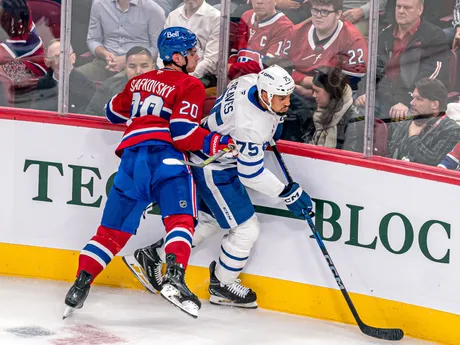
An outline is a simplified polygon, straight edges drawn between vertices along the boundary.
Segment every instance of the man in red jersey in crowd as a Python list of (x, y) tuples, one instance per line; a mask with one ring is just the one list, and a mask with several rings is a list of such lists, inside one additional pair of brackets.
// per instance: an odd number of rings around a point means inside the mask
[(455, 170), (459, 171), (460, 169), (460, 143), (458, 143), (454, 148), (438, 165), (438, 167), (439, 167), (451, 170)]
[(322, 67), (339, 67), (348, 77), (348, 83), (353, 89), (357, 89), (357, 85), (366, 72), (367, 56), (367, 45), (363, 36), (350, 22), (341, 21), (343, 0), (310, 0), (312, 20), (301, 23), (294, 26), (283, 50), (283, 54), (294, 64), (294, 71), (292, 76), (296, 84), (295, 92), (291, 96), (291, 106), (287, 114), (283, 131), (282, 139), (301, 142), (314, 133), (313, 114), (316, 109), (316, 104), (312, 96), (313, 78), (316, 74), (316, 70)]
[(238, 39), (234, 44), (231, 51), (232, 54), (229, 59), (229, 78), (234, 79), (242, 75), (253, 73), (257, 73), (264, 68), (262, 63), (265, 59), (282, 55), (284, 49), (290, 49), (285, 46), (285, 41), (293, 24), (283, 13), (276, 10), (276, 0), (251, 0), (253, 9), (245, 12), (242, 16), (238, 28)]
[(112, 98), (106, 106), (106, 116), (113, 123), (127, 123), (128, 126), (116, 151), (121, 160), (119, 168), (105, 206), (101, 224), (96, 233), (80, 253), (76, 280), (66, 296), (66, 318), (75, 308), (81, 308), (89, 292), (90, 284), (137, 231), (142, 213), (151, 202), (158, 202), (167, 234), (166, 253), (167, 269), (161, 294), (166, 299), (196, 319), (201, 305), (199, 299), (188, 288), (185, 282), (185, 271), (189, 259), (196, 220), (196, 192), (190, 168), (182, 165), (169, 166), (162, 163), (165, 158), (187, 160), (183, 152), (203, 149), (204, 142), (210, 155), (227, 146), (220, 141), (229, 139), (208, 131), (199, 126), (202, 116), (205, 94), (204, 86), (197, 78), (187, 75), (195, 69), (198, 59), (195, 34), (182, 27), (171, 27), (162, 31), (158, 40), (158, 50), (166, 68), (145, 73), (130, 80), (123, 91)]
[(311, 96), (312, 82), (315, 71), (320, 67), (339, 67), (349, 78), (349, 83), (354, 86), (365, 76), (367, 60), (367, 44), (363, 36), (352, 23), (340, 19), (342, 15), (343, 0), (311, 0), (312, 21), (308, 23), (302, 23), (295, 26), (291, 33), (290, 40), (286, 42), (286, 46), (292, 46), (287, 52), (289, 59), (294, 63), (295, 70), (292, 76), (298, 86), (296, 90), (305, 96)]

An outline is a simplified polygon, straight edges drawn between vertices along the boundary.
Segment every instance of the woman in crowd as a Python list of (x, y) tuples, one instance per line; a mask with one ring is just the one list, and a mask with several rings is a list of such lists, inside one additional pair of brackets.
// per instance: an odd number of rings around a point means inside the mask
[(333, 148), (355, 151), (358, 143), (358, 135), (356, 126), (358, 115), (357, 110), (353, 104), (352, 91), (351, 87), (347, 83), (347, 76), (338, 68), (329, 68), (331, 67), (318, 70), (313, 80), (313, 96), (317, 104), (317, 108), (313, 115), (313, 120), (315, 128), (313, 135), (308, 135), (304, 136), (304, 141), (311, 144)]

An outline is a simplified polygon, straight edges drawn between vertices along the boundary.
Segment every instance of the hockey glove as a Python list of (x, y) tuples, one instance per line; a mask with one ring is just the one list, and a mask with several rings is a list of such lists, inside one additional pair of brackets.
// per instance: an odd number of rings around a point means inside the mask
[(312, 202), (310, 196), (305, 192), (301, 188), (298, 183), (293, 182), (287, 185), (279, 196), (286, 204), (287, 208), (295, 215), (300, 218), (305, 218), (304, 213), (310, 214), (311, 217), (315, 214), (312, 211)]
[(232, 150), (236, 147), (233, 141), (230, 136), (226, 135), (223, 136), (215, 132), (211, 132), (211, 133), (207, 135), (204, 139), (203, 148), (203, 152), (208, 155), (212, 156), (226, 148), (230, 148)]

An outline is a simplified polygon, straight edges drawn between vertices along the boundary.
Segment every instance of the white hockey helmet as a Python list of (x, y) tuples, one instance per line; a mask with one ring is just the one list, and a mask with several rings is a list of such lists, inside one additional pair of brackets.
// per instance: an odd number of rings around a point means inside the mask
[[(258, 93), (260, 101), (264, 103), (268, 108), (270, 112), (274, 113), (271, 107), (272, 105), (272, 99), (274, 95), (286, 96), (291, 94), (295, 88), (295, 84), (293, 79), (286, 70), (281, 67), (277, 65), (273, 65), (259, 72), (257, 81), (257, 85)], [(268, 104), (263, 100), (262, 95), (262, 91), (266, 91), (268, 99)]]

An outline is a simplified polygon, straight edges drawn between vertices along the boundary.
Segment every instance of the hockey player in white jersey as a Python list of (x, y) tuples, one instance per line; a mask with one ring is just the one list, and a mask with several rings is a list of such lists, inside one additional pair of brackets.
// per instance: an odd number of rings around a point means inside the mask
[[(274, 174), (264, 167), (264, 151), (277, 131), (290, 104), (290, 96), (295, 86), (293, 79), (283, 68), (274, 65), (256, 74), (245, 75), (231, 82), (222, 96), (218, 98), (209, 116), (203, 120), (202, 126), (208, 129), (215, 134), (210, 141), (207, 155), (200, 151), (190, 152), (190, 161), (200, 163), (216, 152), (232, 140), (237, 148), (237, 157), (225, 157), (203, 168), (193, 168), (193, 173), (198, 193), (212, 213), (215, 219), (201, 212), (193, 241), (194, 246), (203, 239), (222, 229), (229, 229), (228, 234), (224, 235), (221, 244), (221, 252), (218, 260), (210, 264), (210, 302), (215, 304), (253, 308), (257, 308), (256, 293), (242, 285), (238, 277), (249, 257), (251, 249), (258, 237), (260, 226), (253, 206), (245, 187), (251, 188), (268, 196), (281, 198), (292, 213), (300, 217), (306, 212), (311, 213), (312, 203), (310, 198), (297, 183), (285, 185)], [(124, 261), (144, 286), (152, 292), (161, 289), (161, 256), (163, 239), (153, 245), (136, 251), (132, 256), (124, 257)], [(167, 236), (163, 242), (169, 241)]]

